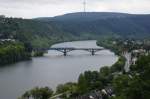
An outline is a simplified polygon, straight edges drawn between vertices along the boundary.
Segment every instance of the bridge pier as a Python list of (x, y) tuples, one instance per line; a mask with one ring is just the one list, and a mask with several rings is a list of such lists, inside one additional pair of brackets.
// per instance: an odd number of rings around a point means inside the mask
[(57, 49), (56, 47), (55, 51), (56, 50), (63, 53), (64, 56), (67, 56), (67, 53), (75, 49), (72, 48), (68, 49), (70, 48), (65, 48)]
[(84, 49), (89, 52), (90, 52), (92, 56), (94, 56), (96, 52), (100, 51), (102, 49)]
[(63, 52), (65, 57), (66, 55), (67, 57), (67, 50), (65, 48)]
[(93, 57), (97, 51), (97, 50), (92, 49), (88, 51), (92, 53), (91, 54)]
[(96, 51), (94, 50), (91, 51), (92, 56), (94, 56)]

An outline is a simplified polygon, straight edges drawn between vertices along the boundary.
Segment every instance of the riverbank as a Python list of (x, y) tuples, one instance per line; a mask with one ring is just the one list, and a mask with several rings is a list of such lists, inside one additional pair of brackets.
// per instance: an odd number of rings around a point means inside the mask
[[(89, 70), (82, 73), (80, 72), (81, 73), (79, 77), (78, 76), (78, 80), (77, 83), (70, 83), (62, 84), (57, 86), (56, 93), (53, 95), (57, 95), (56, 96), (61, 94), (64, 99), (65, 97), (66, 99), (66, 96), (71, 93), (70, 99), (71, 98), (73, 98), (84, 94), (93, 90), (99, 90), (103, 89), (107, 86), (110, 86), (112, 84), (113, 76), (114, 78), (113, 74), (118, 73), (123, 70), (124, 64), (125, 66), (125, 61), (123, 57), (119, 57), (118, 61), (116, 63), (109, 67), (110, 66), (101, 67), (100, 71), (96, 71), (100, 69), (98, 67), (98, 69), (93, 71)], [(27, 92), (31, 93), (29, 94), (31, 95), (32, 90)], [(65, 44), (65, 46), (69, 45), (67, 44), (69, 43)], [(62, 93), (65, 93), (65, 94), (62, 95)], [(40, 89), (39, 87), (38, 89)], [(37, 89), (36, 91), (38, 91)], [(66, 93), (67, 92), (67, 94)]]
[[(121, 68), (117, 68), (119, 67), (123, 67), (124, 65), (122, 57), (120, 57), (117, 62), (110, 67), (109, 66), (101, 67), (100, 71), (85, 71), (83, 74), (82, 72), (78, 78), (78, 79), (77, 83), (71, 83), (71, 82), (63, 84), (58, 85), (56, 89), (56, 93), (50, 95), (53, 97), (57, 97), (58, 96), (62, 98), (63, 99), (68, 99), (66, 98), (72, 99), (76, 97), (79, 97), (87, 93), (88, 93), (93, 90), (100, 90), (104, 89), (108, 86), (112, 86), (112, 81), (114, 77), (114, 74), (119, 72), (123, 69)], [(29, 91), (24, 94), (23, 93), (22, 99), (23, 99), (27, 96), (29, 96), (29, 97), (33, 95), (32, 92), (32, 90), (34, 90), (35, 93), (40, 91), (41, 88), (37, 87)], [(36, 98), (36, 95), (35, 96)]]
[[(0, 66), (3, 66), (16, 63), (23, 61), (31, 60), (34, 57), (41, 57), (43, 56), (45, 52), (36, 51), (32, 51), (33, 49), (33, 45), (32, 47), (30, 43), (23, 43), (19, 41), (13, 40), (7, 40), (7, 39), (3, 41), (0, 41)], [(50, 46), (56, 43), (58, 42), (52, 42)]]
[[(121, 56), (119, 59), (115, 64), (110, 67), (106, 65), (102, 65), (106, 67), (102, 67), (99, 71), (97, 71), (98, 69), (95, 71), (90, 68), (86, 71), (87, 70), (83, 70), (86, 72), (81, 73), (76, 83), (68, 83), (59, 85), (55, 94), (52, 94), (51, 88), (45, 87), (43, 88), (39, 86), (38, 88), (34, 88), (33, 90), (29, 91), (23, 95), (23, 98), (27, 96), (29, 97), (33, 94), (32, 92), (39, 97), (39, 95), (42, 95), (48, 92), (49, 96), (48, 97), (55, 95), (62, 95), (61, 97), (65, 98), (69, 96), (71, 99), (75, 97), (81, 97), (86, 95), (90, 95), (86, 93), (92, 93), (93, 91), (100, 92), (105, 89), (109, 87), (112, 91), (114, 88), (114, 92), (111, 95), (115, 94), (116, 97), (113, 97), (113, 99), (124, 99), (124, 97), (128, 98), (129, 97), (132, 99), (136, 99), (137, 98), (137, 94), (137, 93), (142, 92), (146, 90), (146, 95), (148, 96), (149, 91), (145, 89), (145, 82), (148, 87), (149, 80), (148, 76), (143, 76), (145, 75), (149, 75), (149, 68), (147, 67), (150, 61), (149, 60), (149, 56), (142, 56), (138, 61), (136, 65), (134, 65), (129, 73), (123, 73), (122, 69), (125, 65), (125, 61)], [(65, 65), (63, 66), (63, 65), (64, 61), (62, 63), (58, 60), (64, 58), (66, 59), (67, 57), (67, 63), (69, 62), (73, 65), (69, 65), (65, 70), (64, 74), (70, 70), (74, 70), (68, 72), (70, 73), (64, 76), (64, 78), (62, 76), (58, 79), (62, 79), (67, 78), (68, 75), (70, 76), (70, 74), (73, 75), (73, 72), (77, 70), (74, 67), (77, 67), (76, 63), (80, 63), (81, 65), (81, 62), (84, 56), (87, 58), (86, 52), (83, 56), (81, 55), (79, 60), (79, 62), (75, 60), (76, 59), (72, 56), (74, 55), (73, 53), (69, 53), (68, 57), (60, 56), (62, 57), (54, 56), (58, 58), (57, 63), (63, 67), (63, 68), (60, 68), (60, 66), (56, 69), (53, 63), (52, 65), (47, 55), (48, 59), (49, 62), (41, 61), (41, 58), (34, 62), (38, 62), (40, 63), (39, 67), (43, 67), (39, 69), (36, 68), (36, 72), (38, 71), (38, 74), (34, 74), (35, 75), (37, 75), (37, 78), (41, 77), (41, 73), (46, 72), (42, 77), (44, 77), (39, 81), (43, 81), (44, 80), (42, 79), (48, 75), (48, 79), (44, 83), (51, 81), (52, 83), (53, 79), (49, 79), (50, 75), (47, 73), (51, 72), (53, 72), (60, 71), (55, 74), (52, 74), (56, 76), (55, 77), (53, 76), (51, 77), (56, 79), (58, 75), (59, 72), (62, 72)], [(29, 69), (30, 65), (28, 62), (28, 77), (30, 77), (30, 71), (32, 72), (31, 74), (33, 75), (33, 71)], [(47, 68), (43, 70), (46, 64), (51, 64), (51, 65), (47, 67), (54, 66), (53, 68)], [(88, 61), (88, 65), (95, 66), (90, 64), (91, 61), (86, 59), (86, 64)], [(100, 62), (101, 58), (96, 56), (96, 60), (98, 57), (98, 62)], [(117, 42), (114, 42), (114, 45), (118, 45)], [(105, 54), (104, 56), (102, 56), (102, 60), (106, 56)], [(74, 60), (70, 62), (71, 57)], [(144, 97), (145, 97), (145, 94), (140, 94)], [(78, 44), (76, 45), (83, 46), (82, 44)], [(51, 56), (52, 60), (56, 59)], [(143, 99), (148, 99), (150, 98), (140, 98)], [(79, 66), (80, 69), (83, 66)], [(127, 96), (127, 94), (130, 94), (130, 96)], [(87, 42), (85, 43), (84, 41), (84, 46)], [(108, 98), (108, 95), (105, 96)], [(68, 45), (68, 43), (64, 45)], [(38, 75), (40, 72), (40, 76)], [(42, 93), (38, 93), (42, 91)], [(117, 47), (121, 48), (120, 46)], [(105, 62), (108, 62), (108, 58), (107, 61)], [(138, 96), (138, 97), (142, 97), (141, 96)], [(59, 55), (61, 55), (60, 52)], [(104, 54), (99, 54), (102, 55), (103, 55)], [(46, 58), (47, 57), (43, 58), (46, 59)], [(52, 71), (49, 70), (53, 69), (52, 70)], [(43, 84), (40, 85), (43, 86)], [(95, 58), (94, 61), (95, 63)], [(138, 73), (139, 75), (136, 74)], [(36, 78), (35, 76), (34, 79)], [(73, 78), (75, 77), (70, 77)], [(29, 87), (32, 88), (34, 87)], [(142, 88), (144, 89), (139, 89)]]
[[(149, 99), (149, 90), (146, 90), (149, 85), (149, 76), (146, 76), (150, 74), (149, 71), (148, 65), (150, 61), (149, 62), (150, 57), (149, 55), (140, 57), (137, 62), (135, 66), (134, 64), (131, 68), (131, 71), (129, 71), (125, 73), (123, 69), (127, 70), (129, 69), (129, 65), (128, 65), (130, 61), (129, 58), (130, 55), (126, 53), (123, 54), (122, 52), (117, 54), (120, 55), (120, 56), (118, 60), (115, 64), (110, 67), (108, 66), (102, 67), (101, 66), (100, 71), (92, 71), (90, 70), (80, 74), (77, 83), (70, 83), (62, 84), (58, 86), (55, 94), (50, 94), (52, 95), (48, 97), (59, 97), (62, 99), (75, 99), (73, 98), (83, 99), (83, 97), (88, 97), (85, 99), (87, 99), (90, 97), (94, 98), (96, 94), (96, 97), (99, 97), (98, 96), (102, 99), (137, 99), (139, 96), (140, 98), (141, 99)], [(121, 44), (121, 46), (117, 46), (111, 49), (113, 50), (118, 48), (122, 49), (124, 47), (120, 47), (124, 44)], [(27, 96), (33, 96), (32, 89), (28, 94)], [(41, 91), (39, 90), (43, 88), (37, 88), (37, 90), (34, 90), (35, 93)], [(26, 98), (26, 92), (23, 96), (23, 98)], [(117, 45), (118, 42), (117, 42), (113, 44), (116, 45)], [(144, 91), (146, 91), (146, 93), (140, 93)], [(45, 93), (42, 93), (41, 96)], [(35, 97), (37, 96), (34, 93)], [(109, 47), (111, 46), (106, 46)], [(144, 65), (144, 69), (143, 67)]]
[[(45, 53), (46, 52), (40, 51), (34, 51), (32, 50), (37, 48), (35, 47), (34, 49), (33, 46), (29, 43), (24, 43), (17, 41), (13, 40), (15, 41), (13, 41), (9, 40), (11, 41), (6, 41), (0, 42), (0, 52), (1, 50), (0, 55), (1, 55), (0, 58), (0, 66), (2, 66), (12, 64), (23, 61), (30, 60), (34, 57), (43, 57)], [(60, 40), (56, 41), (50, 41), (52, 42), (48, 44), (50, 44), (49, 47), (50, 47), (55, 44), (57, 44), (61, 42), (69, 42), (69, 40)], [(19, 50), (23, 50), (22, 51), (20, 54)], [(19, 45), (21, 49), (18, 48)], [(76, 41), (78, 40), (74, 40), (74, 42)], [(48, 46), (44, 46), (42, 47), (46, 47)], [(10, 47), (11, 45), (11, 49)], [(23, 54), (24, 52), (24, 56)]]
[(126, 48), (125, 50), (124, 43), (125, 42), (120, 41), (122, 40), (111, 38), (107, 38), (109, 39), (102, 39), (97, 41), (97, 45), (99, 46), (103, 46), (103, 47), (112, 51), (117, 55), (119, 56), (117, 57), (120, 57), (118, 61), (120, 62), (115, 63), (119, 65), (117, 66), (116, 64), (116, 68), (115, 71), (122, 72), (122, 73), (125, 72), (129, 72), (130, 65), (131, 59), (131, 55), (128, 54), (130, 54), (127, 50)]
[[(65, 58), (62, 53), (55, 51), (49, 51), (42, 57), (36, 57), (31, 59), (33, 60), (19, 62), (14, 64), (8, 65), (2, 68), (0, 68), (0, 82), (1, 80), (0, 87), (0, 98), (5, 99), (15, 99), (19, 96), (21, 96), (24, 92), (33, 88), (37, 86), (42, 87), (42, 86), (46, 86), (50, 87), (54, 90), (56, 89), (57, 85), (66, 83), (67, 82), (77, 82), (80, 73), (84, 73), (84, 71), (92, 70), (93, 71), (98, 71), (100, 67), (105, 66), (110, 66), (115, 63), (118, 59), (118, 57), (108, 50), (105, 50), (97, 52), (95, 56), (92, 56), (90, 52), (84, 51), (75, 51), (69, 52), (67, 56)], [(53, 45), (53, 46), (62, 47), (67, 47), (65, 46), (80, 48), (86, 47), (87, 48), (97, 48), (96, 41), (91, 40), (89, 41), (77, 41), (73, 42), (61, 43)], [(12, 93), (8, 95), (7, 93)], [(11, 80), (14, 79), (13, 81)], [(15, 90), (17, 91), (12, 91)]]
[[(111, 97), (112, 94), (113, 96), (113, 89), (111, 88), (115, 87), (113, 85), (113, 80), (114, 80), (116, 76), (120, 75), (130, 67), (127, 68), (127, 62), (129, 62), (129, 60), (123, 54), (122, 56), (122, 52), (118, 50), (118, 47), (115, 47), (111, 44), (109, 45), (105, 43), (101, 43), (97, 42), (97, 45), (102, 46), (105, 48), (110, 49), (108, 50), (114, 51), (115, 54), (119, 57), (117, 62), (111, 66), (110, 67), (106, 66), (102, 67), (99, 72), (95, 71), (86, 71), (83, 73), (81, 73), (78, 79), (78, 82), (76, 83), (69, 83), (63, 84), (58, 86), (55, 94), (54, 97), (58, 95), (60, 97), (63, 99), (70, 98), (68, 99), (78, 97), (79, 99), (85, 97), (89, 97), (87, 93), (89, 93), (89, 96), (91, 91), (98, 92), (100, 92), (99, 96), (100, 95), (102, 99), (107, 97), (107, 99)], [(102, 90), (106, 90), (106, 93), (109, 94), (110, 95), (104, 95), (106, 94), (100, 91)], [(107, 93), (107, 89), (109, 89), (109, 90), (108, 93)], [(109, 93), (110, 89), (111, 91), (111, 93)], [(91, 94), (94, 95), (94, 93)]]

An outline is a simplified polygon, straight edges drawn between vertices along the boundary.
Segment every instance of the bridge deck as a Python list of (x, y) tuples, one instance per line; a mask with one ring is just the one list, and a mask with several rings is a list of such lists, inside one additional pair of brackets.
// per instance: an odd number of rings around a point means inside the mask
[(66, 50), (64, 49), (69, 50), (103, 50), (105, 48), (67, 48), (63, 47), (65, 48), (61, 47), (63, 48), (50, 48), (47, 50)]

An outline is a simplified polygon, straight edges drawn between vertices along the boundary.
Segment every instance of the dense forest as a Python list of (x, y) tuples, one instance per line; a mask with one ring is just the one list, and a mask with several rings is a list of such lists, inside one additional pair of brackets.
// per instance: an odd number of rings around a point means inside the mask
[(150, 16), (149, 14), (145, 15), (139, 15), (122, 13), (118, 13), (102, 12), (90, 12), (82, 13), (78, 12), (80, 13), (74, 13), (66, 14), (61, 16), (57, 16), (52, 18), (41, 18), (35, 19), (41, 21), (51, 23), (52, 21), (59, 25), (63, 31), (66, 31), (70, 33), (79, 37), (89, 38), (93, 38), (93, 39), (102, 37), (109, 36), (128, 38), (140, 38), (149, 37), (150, 35)]
[(13, 18), (9, 18), (1, 17), (0, 20), (0, 39), (14, 39), (24, 43), (28, 43), (31, 44), (32, 47), (36, 48), (49, 47), (52, 43), (57, 42), (64, 40), (67, 40), (72, 38), (71, 34), (65, 33), (56, 26), (54, 25), (48, 24), (41, 22), (29, 19), (23, 19)]
[(30, 52), (26, 49), (22, 43), (16, 42), (3, 42), (5, 43), (0, 43), (0, 66), (3, 65), (17, 62), (22, 60), (26, 60), (30, 59), (31, 55), (30, 57)]
[(113, 99), (138, 99), (136, 98), (141, 99), (149, 99), (150, 97), (150, 87), (149, 83), (150, 83), (149, 77), (150, 73), (150, 55), (148, 56), (141, 56), (136, 63), (136, 65), (131, 66), (131, 69), (130, 74), (124, 74), (119, 76), (113, 80), (113, 85), (115, 89), (117, 97)]

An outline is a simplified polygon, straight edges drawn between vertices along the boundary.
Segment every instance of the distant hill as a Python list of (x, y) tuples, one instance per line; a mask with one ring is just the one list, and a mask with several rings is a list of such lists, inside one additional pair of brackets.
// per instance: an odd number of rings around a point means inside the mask
[(48, 47), (55, 42), (85, 39), (98, 39), (102, 37), (106, 37), (110, 36), (128, 38), (139, 38), (150, 37), (150, 15), (140, 15), (121, 13), (100, 12), (88, 12), (84, 13), (81, 12), (77, 13), (72, 13), (54, 17), (47, 17), (32, 19), (27, 19), (11, 18), (7, 18), (3, 16), (0, 16), (0, 39), (15, 39), (28, 44), (28, 43), (32, 45), (32, 47)]
[(102, 12), (88, 12), (84, 13), (81, 12), (77, 13), (73, 13), (67, 14), (60, 16), (43, 18), (39, 18), (35, 19), (37, 20), (50, 23), (53, 22), (59, 26), (60, 26), (63, 31), (68, 32), (74, 35), (81, 37), (94, 37), (92, 38), (103, 36), (114, 36), (136, 38), (143, 38), (149, 36), (150, 36), (150, 14), (134, 14), (120, 13)]
[(130, 14), (120, 13), (113, 13), (109, 12), (111, 13), (105, 12), (90, 12), (82, 13), (84, 12), (79, 12), (77, 13), (71, 13), (58, 16), (54, 17), (50, 17), (36, 18), (36, 19), (44, 21), (77, 21), (75, 20), (82, 21), (92, 21), (101, 19), (116, 18), (122, 18), (130, 16)]

